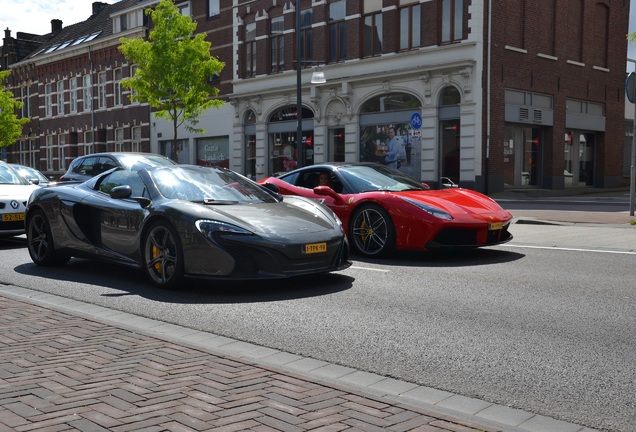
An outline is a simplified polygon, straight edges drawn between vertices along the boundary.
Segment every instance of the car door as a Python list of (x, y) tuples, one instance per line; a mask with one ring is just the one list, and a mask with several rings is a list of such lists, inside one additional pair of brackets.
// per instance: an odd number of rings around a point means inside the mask
[(141, 226), (149, 212), (137, 201), (127, 198), (112, 198), (110, 192), (117, 186), (130, 185), (133, 189), (131, 196), (143, 196), (145, 189), (143, 182), (138, 173), (127, 170), (120, 170), (110, 173), (99, 182), (95, 191), (84, 199), (81, 203), (83, 213), (91, 222), (87, 229), (92, 232), (86, 234), (100, 251), (100, 253), (113, 259), (124, 261), (140, 262), (140, 244)]

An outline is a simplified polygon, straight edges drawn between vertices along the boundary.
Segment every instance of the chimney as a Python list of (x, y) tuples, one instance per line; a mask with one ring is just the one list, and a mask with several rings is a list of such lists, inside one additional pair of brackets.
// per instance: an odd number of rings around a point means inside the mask
[(61, 20), (57, 19), (53, 19), (52, 21), (51, 19), (51, 32), (54, 33), (55, 33), (61, 30), (63, 26), (63, 22)]
[(108, 3), (101, 2), (97, 2), (97, 1), (92, 3), (92, 15), (94, 16), (98, 14), (104, 7), (108, 6)]

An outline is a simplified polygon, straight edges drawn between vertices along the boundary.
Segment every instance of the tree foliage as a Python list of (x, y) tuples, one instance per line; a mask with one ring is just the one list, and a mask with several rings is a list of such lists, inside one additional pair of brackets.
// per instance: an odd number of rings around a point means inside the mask
[(189, 131), (197, 133), (206, 132), (201, 128), (197, 128), (198, 118), (203, 112), (213, 107), (222, 107), (224, 102), (213, 97), (218, 95), (219, 90), (210, 84), (210, 79), (221, 72), (225, 64), (210, 54), (211, 43), (206, 41), (204, 33), (194, 34), (197, 24), (188, 16), (181, 15), (173, 0), (161, 0), (155, 8), (145, 10), (146, 15), (150, 15), (153, 28), (149, 34), (148, 40), (137, 38), (133, 39), (121, 38), (120, 50), (127, 59), (137, 66), (132, 77), (122, 81), (122, 86), (133, 90), (131, 96), (132, 100), (147, 103), (156, 110), (155, 116), (172, 122), (174, 135), (172, 157), (176, 160), (177, 129), (182, 125)]
[(2, 84), (10, 74), (10, 71), (0, 71), (0, 99), (0, 147), (5, 147), (14, 144), (22, 135), (22, 127), (31, 120), (28, 118), (18, 118), (15, 112), (22, 107), (23, 103), (14, 98), (13, 93), (5, 89)]

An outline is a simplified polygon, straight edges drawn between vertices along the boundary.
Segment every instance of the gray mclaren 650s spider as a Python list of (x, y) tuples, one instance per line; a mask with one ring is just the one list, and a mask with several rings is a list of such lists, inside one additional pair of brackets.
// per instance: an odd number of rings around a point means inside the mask
[(32, 194), (27, 204), (25, 222), (28, 250), (33, 262), (42, 266), (63, 265), (73, 257), (112, 262), (144, 270), (153, 285), (166, 289), (177, 289), (186, 278), (221, 280), (272, 279), (324, 273), (342, 270), (350, 266), (348, 241), (340, 221), (329, 208), (312, 199), (280, 195), (228, 169), (190, 165), (176, 165), (130, 169), (114, 168), (78, 184), (64, 184), (38, 189)]

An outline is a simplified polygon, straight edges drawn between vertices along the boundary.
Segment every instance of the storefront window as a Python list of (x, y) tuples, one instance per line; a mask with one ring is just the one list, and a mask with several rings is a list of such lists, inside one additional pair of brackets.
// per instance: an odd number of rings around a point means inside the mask
[(542, 165), (542, 132), (541, 128), (524, 127), (508, 125), (505, 130), (503, 149), (504, 165), (504, 183), (508, 186), (536, 186), (540, 185), (540, 169)]
[(208, 166), (214, 166), (218, 167), (229, 168), (229, 136), (223, 136), (221, 137), (212, 137), (200, 138), (196, 140), (197, 154), (197, 165)]
[(302, 114), (302, 143), (298, 146), (297, 139), (297, 111), (296, 107), (286, 107), (274, 113), (270, 119), (268, 128), (270, 156), (269, 173), (274, 174), (290, 171), (299, 167), (299, 151), (305, 151), (305, 165), (312, 165), (314, 160), (313, 133), (313, 121), (314, 113), (309, 109), (303, 107)]
[(566, 187), (585, 186), (589, 186), (594, 184), (594, 153), (595, 135), (592, 133), (586, 133), (579, 131), (572, 131), (568, 130), (565, 135), (564, 152), (564, 182)]
[(421, 103), (416, 97), (403, 93), (393, 93), (371, 99), (364, 104), (361, 109), (360, 126), (360, 161), (366, 161), (380, 163), (398, 169), (419, 180), (421, 163), (419, 155), (421, 147), (420, 136), (420, 131), (412, 128), (410, 124), (411, 115), (421, 112)]
[(188, 157), (189, 153), (188, 144), (188, 140), (182, 140), (177, 140), (175, 145), (173, 145), (173, 141), (169, 140), (164, 141), (160, 141), (161, 154), (171, 159), (180, 164), (189, 163)]

